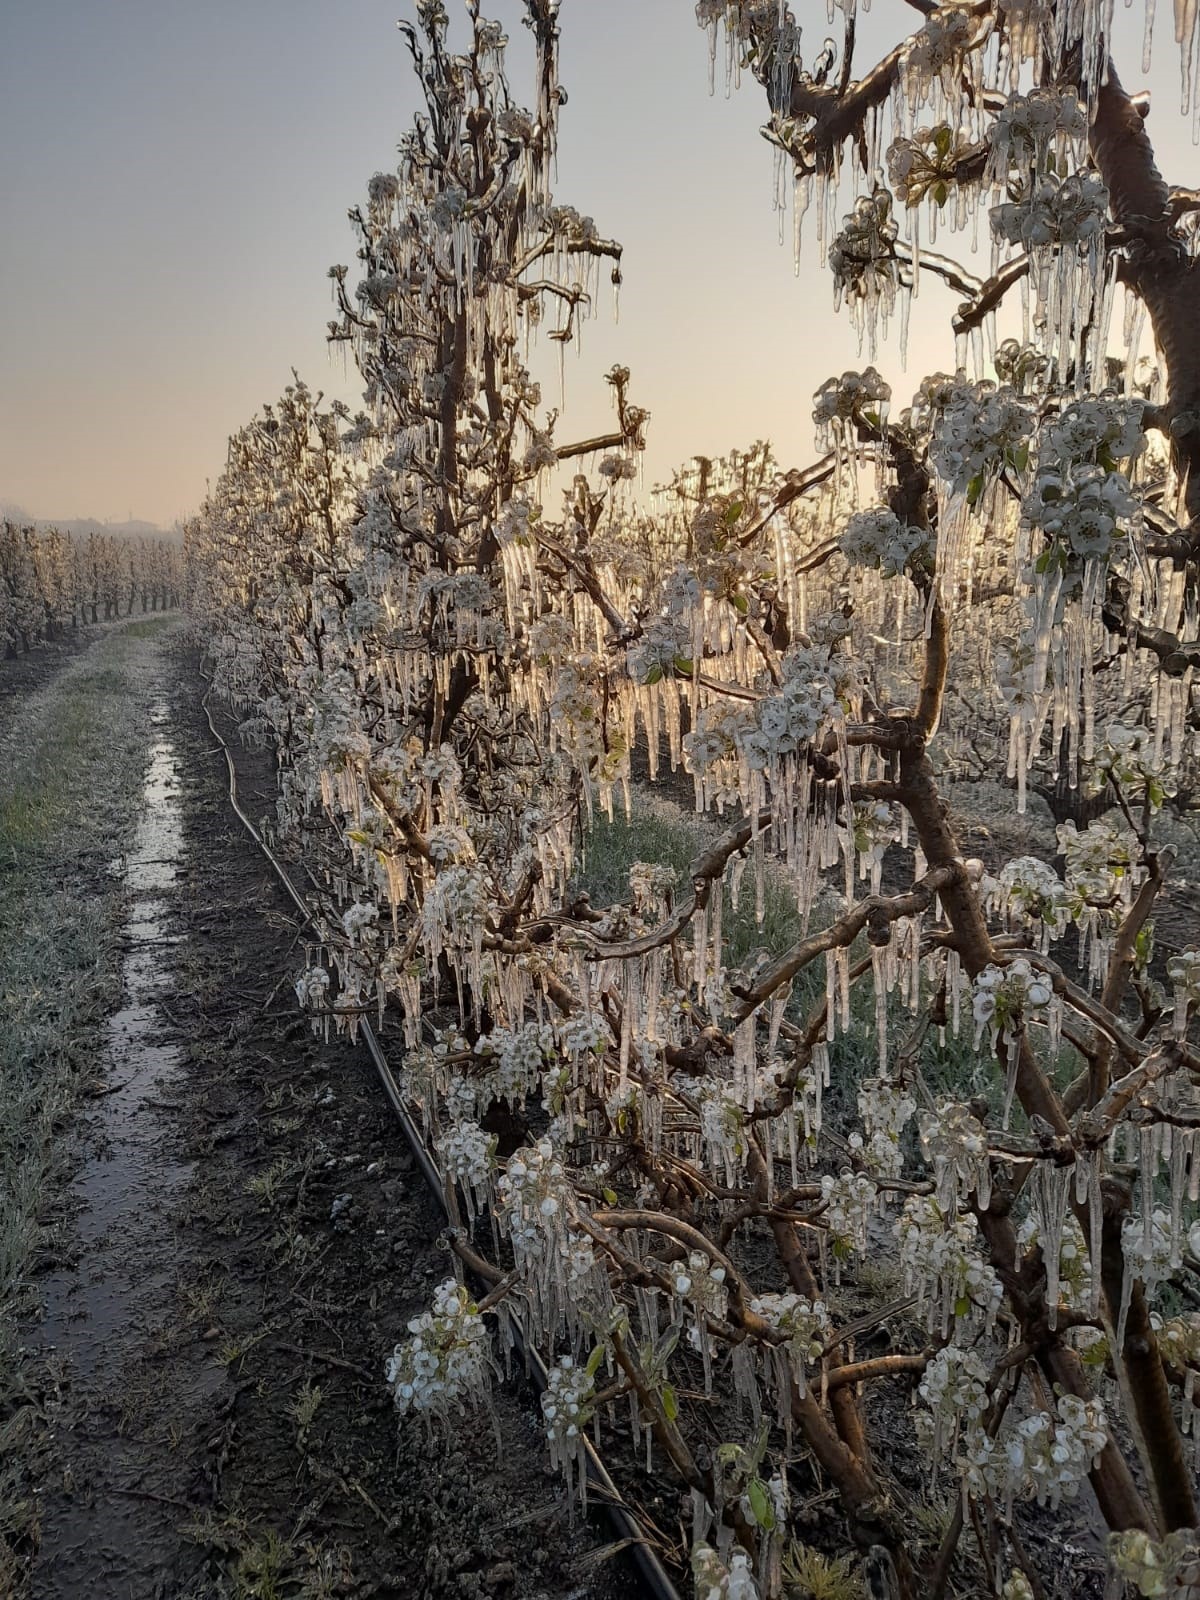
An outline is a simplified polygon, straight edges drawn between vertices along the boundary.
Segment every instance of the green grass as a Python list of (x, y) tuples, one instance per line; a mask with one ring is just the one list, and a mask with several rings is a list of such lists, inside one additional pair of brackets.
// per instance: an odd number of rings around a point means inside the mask
[(105, 719), (114, 699), (125, 689), (125, 679), (118, 670), (108, 669), (76, 679), (55, 701), (52, 736), (38, 742), (21, 761), (0, 792), (0, 860), (10, 861), (26, 852), (45, 846), (76, 820), (75, 814), (84, 799), (78, 779), (103, 760), (111, 729)]
[[(631, 818), (598, 819), (586, 836), (584, 865), (579, 886), (588, 893), (594, 906), (601, 908), (629, 898), (629, 870), (637, 861), (669, 866), (677, 873), (677, 894), (689, 893), (689, 864), (724, 830), (705, 817), (693, 816), (665, 801), (637, 808)], [(803, 937), (803, 924), (791, 892), (775, 865), (769, 867), (765, 888), (763, 921), (756, 919), (754, 870), (751, 862), (742, 879), (736, 912), (728, 883), (723, 890), (722, 925), (727, 964), (738, 968), (761, 950), (775, 956)]]
[(139, 621), (129, 623), (120, 631), (128, 638), (141, 640), (158, 638), (178, 621), (178, 613), (147, 617)]
[(19, 703), (0, 737), (0, 1592), (16, 1594), (35, 1510), (27, 1488), (38, 1435), (18, 1329), (34, 1303), (30, 1273), (43, 1242), (46, 1211), (63, 1178), (63, 1130), (95, 1060), (99, 1027), (117, 1001), (124, 890), (105, 865), (123, 850), (136, 819), (151, 736), (149, 667), (158, 655), (149, 635), (131, 638), (129, 629), (110, 633), (65, 668), (51, 684)]
[[(725, 829), (709, 818), (692, 815), (670, 802), (638, 792), (630, 819), (618, 814), (611, 823), (601, 816), (587, 833), (578, 884), (597, 909), (629, 899), (629, 870), (638, 860), (672, 867), (677, 875), (677, 893), (687, 894), (689, 863)], [(722, 920), (726, 961), (730, 968), (745, 967), (761, 956), (773, 961), (806, 934), (783, 868), (769, 860), (761, 924), (756, 919), (753, 865), (748, 865), (741, 884), (737, 911), (733, 910), (731, 888), (725, 885)], [(976, 1052), (969, 1006), (964, 998), (961, 1030), (957, 1038), (947, 1029), (944, 1041), (933, 1028), (926, 1033), (919, 1056), (922, 1073), (934, 1096), (967, 1097), (984, 1093), (999, 1111), (1005, 1090), (994, 1059), (984, 1045)], [(851, 992), (851, 1027), (847, 1033), (838, 1032), (831, 1048), (831, 1106), (835, 1115), (856, 1116), (856, 1096), (862, 1080), (879, 1072), (873, 988), (868, 974)], [(804, 1016), (824, 995), (825, 963), (818, 957), (796, 980), (789, 1009), (791, 1016)], [(894, 996), (888, 1006), (889, 1057), (895, 1060), (918, 1019)], [(808, 931), (819, 931), (836, 913), (829, 903), (814, 907)], [(1074, 1075), (1073, 1052), (1066, 1051), (1060, 1060), (1059, 1075), (1066, 1082)], [(851, 953), (853, 961), (868, 953), (866, 940), (860, 936)], [(933, 996), (925, 995), (921, 1010)]]

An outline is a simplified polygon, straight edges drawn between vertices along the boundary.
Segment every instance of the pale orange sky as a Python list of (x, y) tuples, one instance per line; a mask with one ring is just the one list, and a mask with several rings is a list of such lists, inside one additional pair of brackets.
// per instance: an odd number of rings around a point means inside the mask
[[(294, 365), (311, 385), (355, 399), (357, 391), (327, 356), (328, 265), (354, 259), (347, 214), (372, 172), (394, 165), (394, 146), (415, 105), (405, 51), (393, 23), (407, 0), (205, 0), (48, 0), (7, 11), (0, 29), (0, 189), (5, 243), (0, 255), (0, 499), (42, 517), (144, 518), (165, 524), (192, 511), (223, 464), (225, 437), (283, 389)], [(833, 316), (831, 283), (810, 252), (798, 281), (772, 205), (773, 157), (756, 133), (766, 109), (756, 84), (708, 97), (706, 43), (689, 0), (563, 0), (562, 76), (570, 97), (562, 121), (558, 194), (626, 246), (619, 326), (606, 297), (583, 332), (581, 357), (568, 356), (565, 436), (607, 424), (607, 392), (599, 376), (618, 360), (634, 369), (634, 397), (653, 412), (646, 481), (661, 479), (682, 459), (771, 436), (787, 465), (812, 455), (811, 393), (830, 373), (865, 364), (847, 318)], [(1157, 25), (1151, 128), (1170, 181), (1200, 182), (1189, 126), (1178, 115), (1178, 58), (1167, 15)], [(907, 378), (893, 348), (879, 362), (906, 398), (924, 368), (953, 366), (949, 295), (922, 286)], [(875, 0), (855, 70), (917, 20), (901, 0)], [(1127, 86), (1140, 86), (1141, 7), (1118, 18), (1116, 57)], [(524, 36), (513, 0), (484, 6), (511, 26), (510, 78), (523, 95)], [(795, 5), (815, 55), (829, 32), (824, 0)]]

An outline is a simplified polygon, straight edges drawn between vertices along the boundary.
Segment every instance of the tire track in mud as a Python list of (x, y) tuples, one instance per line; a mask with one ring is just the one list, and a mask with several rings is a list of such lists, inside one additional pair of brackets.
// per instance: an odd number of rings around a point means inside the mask
[[(466, 1418), (447, 1443), (410, 1426), (398, 1435), (382, 1376), (383, 1358), (450, 1269), (438, 1212), (398, 1135), (364, 1052), (344, 1042), (320, 1046), (296, 1014), (289, 983), (298, 931), (262, 859), (228, 809), (222, 761), (199, 711), (201, 686), (190, 657), (174, 658), (147, 783), (147, 810), (128, 864), (131, 909), (122, 1006), (105, 1031), (105, 1093), (82, 1129), (76, 1185), (76, 1261), (41, 1280), (47, 1319), (29, 1340), (43, 1344), (56, 1466), (42, 1493), (42, 1547), (30, 1593), (45, 1599), (198, 1600), (266, 1594), (484, 1600), (621, 1600), (637, 1591), (621, 1560), (599, 1560), (607, 1535), (578, 1515), (571, 1524), (560, 1477), (549, 1468), (532, 1396), (508, 1382), (497, 1389), (494, 1418)], [(251, 753), (249, 767), (260, 811), (272, 801), (273, 771)]]

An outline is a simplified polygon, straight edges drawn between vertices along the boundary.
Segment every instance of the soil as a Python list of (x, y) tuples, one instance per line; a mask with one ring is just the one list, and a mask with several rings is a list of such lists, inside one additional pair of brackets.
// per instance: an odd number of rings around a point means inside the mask
[[(196, 660), (179, 648), (166, 659), (145, 812), (128, 866), (130, 897), (123, 1003), (101, 1041), (98, 1093), (75, 1133), (75, 1174), (60, 1231), (63, 1251), (38, 1280), (45, 1316), (25, 1334), (48, 1428), (39, 1549), (29, 1587), (36, 1599), (205, 1600), (209, 1597), (340, 1596), (462, 1600), (613, 1600), (639, 1592), (625, 1557), (609, 1552), (607, 1525), (570, 1515), (560, 1475), (549, 1468), (535, 1396), (520, 1378), (498, 1385), (492, 1419), (466, 1417), (448, 1441), (410, 1423), (398, 1429), (382, 1374), (386, 1356), (449, 1269), (440, 1211), (415, 1169), (361, 1046), (321, 1043), (298, 1016), (289, 981), (298, 963), (298, 929), (282, 891), (229, 808), (223, 763), (201, 713)], [(272, 779), (261, 758), (238, 755), (250, 815), (263, 810)]]

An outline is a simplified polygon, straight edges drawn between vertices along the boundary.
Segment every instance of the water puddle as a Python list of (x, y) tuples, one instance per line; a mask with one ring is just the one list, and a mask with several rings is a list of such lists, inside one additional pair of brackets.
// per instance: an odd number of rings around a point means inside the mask
[(192, 1258), (182, 1220), (194, 1163), (174, 1159), (163, 1107), (186, 1087), (182, 1048), (170, 1039), (169, 994), (185, 834), (179, 777), (181, 759), (171, 738), (166, 699), (153, 709), (150, 757), (134, 839), (125, 860), (113, 866), (130, 892), (123, 933), (122, 1003), (105, 1025), (96, 1064), (101, 1085), (82, 1122), (80, 1165), (72, 1186), (74, 1260), (40, 1280), (44, 1315), (36, 1335), (55, 1385), (48, 1408), (56, 1440), (55, 1475), (41, 1496), (41, 1547), (31, 1577), (30, 1600), (86, 1600), (119, 1595), (124, 1600), (161, 1600), (176, 1592), (166, 1577), (189, 1546), (179, 1533), (194, 1485), (181, 1477), (186, 1459), (175, 1453), (187, 1418), (202, 1415), (225, 1374), (182, 1315), (181, 1286)]
[[(44, 1308), (41, 1341), (58, 1355), (72, 1385), (105, 1376), (115, 1357), (110, 1341), (134, 1328), (148, 1329), (150, 1314), (160, 1312), (163, 1273), (152, 1270), (172, 1254), (161, 1242), (168, 1209), (190, 1177), (191, 1167), (166, 1158), (155, 1101), (181, 1071), (180, 1046), (163, 1042), (164, 1020), (158, 1004), (169, 987), (163, 948), (177, 940), (169, 931), (168, 894), (175, 888), (183, 841), (175, 748), (162, 732), (169, 713), (162, 703), (151, 714), (157, 734), (144, 784), (142, 812), (123, 871), (131, 896), (125, 927), (126, 951), (122, 965), (123, 1006), (105, 1024), (98, 1064), (103, 1089), (89, 1117), (89, 1153), (73, 1184), (78, 1265), (49, 1274), (41, 1283)], [(143, 1247), (157, 1241), (153, 1255)]]

